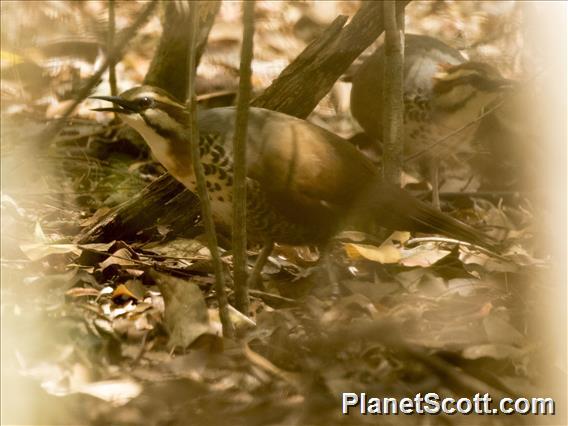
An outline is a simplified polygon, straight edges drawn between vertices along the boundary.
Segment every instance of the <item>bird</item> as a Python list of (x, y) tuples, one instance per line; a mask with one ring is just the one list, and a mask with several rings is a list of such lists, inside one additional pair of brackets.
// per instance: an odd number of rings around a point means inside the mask
[[(386, 183), (373, 163), (348, 141), (310, 122), (275, 111), (250, 106), (249, 112), (246, 147), (247, 163), (246, 179), (247, 191), (247, 237), (250, 243), (264, 245), (264, 259), (268, 256), (274, 244), (324, 246), (340, 231), (351, 224), (372, 222), (389, 229), (441, 234), (486, 247), (494, 246), (492, 239), (475, 229), (415, 198), (399, 187)], [(140, 86), (128, 90), (117, 96), (92, 96), (92, 98), (111, 102), (114, 106), (94, 110), (115, 112), (144, 138), (156, 158), (170, 174), (191, 191), (196, 192), (196, 179), (192, 165), (190, 147), (189, 112), (185, 106), (164, 90), (150, 86)], [(203, 166), (214, 221), (220, 232), (230, 233), (232, 218), (233, 154), (232, 149), (236, 112), (234, 106), (197, 111), (200, 159)], [(256, 263), (254, 271), (263, 269)]]
[[(469, 61), (457, 50), (435, 38), (423, 35), (405, 34), (403, 93), (404, 110), (403, 139), (405, 158), (412, 158), (424, 154), (425, 162), (423, 166), (432, 186), (432, 202), (439, 210), (438, 175), (439, 165), (455, 154), (472, 152), (474, 136), (482, 114), (496, 105), (503, 96), (517, 86), (515, 82), (502, 76), (497, 69), (483, 62)], [(384, 50), (382, 43), (351, 75), (352, 88), (350, 98), (351, 114), (370, 138), (382, 141)]]

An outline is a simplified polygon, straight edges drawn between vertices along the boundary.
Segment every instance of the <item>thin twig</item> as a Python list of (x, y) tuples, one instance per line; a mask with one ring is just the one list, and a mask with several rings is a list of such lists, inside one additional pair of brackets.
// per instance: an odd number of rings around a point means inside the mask
[(488, 249), (478, 245), (471, 243), (449, 238), (441, 237), (420, 237), (418, 238), (413, 238), (405, 242), (405, 246), (412, 246), (421, 243), (429, 242), (448, 243), (456, 245), (459, 245), (473, 249), (488, 255), (489, 256), (500, 259), (506, 261), (510, 261), (504, 257), (499, 255)]
[[(108, 29), (107, 52), (113, 52), (114, 38), (116, 29), (115, 18), (115, 0), (108, 0), (108, 8), (109, 6), (108, 17), (109, 20)], [(111, 57), (109, 63), (109, 81), (110, 91), (112, 96), (116, 96), (118, 94), (116, 78), (116, 61), (114, 57)], [(116, 112), (114, 117), (117, 118)]]
[(232, 241), (234, 265), (234, 277), (236, 306), (244, 315), (248, 315), (249, 311), (247, 272), (246, 268), (247, 260), (246, 207), (247, 203), (246, 184), (246, 151), (249, 104), (251, 96), (251, 65), (253, 53), (254, 18), (254, 1), (247, 1), (243, 3), (243, 41), (241, 53), (240, 73), (239, 86), (233, 143), (234, 165), (233, 194), (233, 210)]
[(259, 290), (251, 289), (250, 292), (251, 295), (257, 297), (266, 301), (272, 301), (281, 302), (289, 304), (295, 304), (293, 305), (299, 304), (297, 300), (289, 298), (275, 294)]
[(229, 316), (228, 303), (225, 287), (225, 279), (222, 265), (219, 253), (215, 227), (212, 216), (211, 206), (206, 186), (206, 182), (203, 167), (200, 160), (199, 141), (199, 131), (197, 125), (197, 105), (195, 91), (196, 59), (196, 51), (199, 23), (199, 2), (193, 2), (190, 7), (192, 36), (191, 37), (189, 60), (189, 67), (188, 96), (190, 116), (190, 144), (193, 170), (195, 175), (202, 213), (202, 218), (212, 259), (215, 275), (215, 284), (216, 294), (219, 306), (219, 314), (222, 325), (224, 337), (231, 338), (234, 336), (234, 329)]

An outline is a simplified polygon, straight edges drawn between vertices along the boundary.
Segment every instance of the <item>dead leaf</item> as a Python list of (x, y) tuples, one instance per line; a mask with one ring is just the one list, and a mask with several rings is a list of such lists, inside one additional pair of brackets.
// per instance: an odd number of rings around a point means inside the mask
[(138, 396), (142, 391), (142, 386), (138, 383), (131, 379), (123, 379), (121, 380), (112, 380), (89, 383), (76, 389), (76, 392), (87, 394), (97, 398), (101, 399), (110, 403), (116, 407), (122, 406), (132, 399)]
[(176, 238), (177, 239), (156, 245), (148, 245), (144, 247), (159, 255), (180, 259), (203, 260), (210, 259), (210, 253), (207, 247), (200, 241), (196, 239)]
[(130, 300), (139, 300), (124, 284), (120, 284), (114, 291), (111, 297), (112, 300), (115, 304), (120, 305), (124, 304)]
[(400, 252), (393, 245), (389, 244), (382, 245), (379, 247), (366, 244), (344, 243), (344, 247), (347, 254), (350, 258), (356, 260), (361, 258), (384, 264), (388, 264), (397, 263), (401, 258)]
[(20, 248), (25, 255), (32, 261), (36, 261), (50, 255), (59, 254), (69, 254), (69, 253), (77, 255), (77, 256), (81, 254), (81, 250), (74, 244), (60, 244), (38, 243), (29, 243), (27, 244), (20, 244)]
[(154, 271), (150, 271), (149, 275), (155, 280), (163, 296), (165, 305), (165, 323), (170, 335), (169, 346), (173, 347), (186, 348), (192, 344), (196, 339), (205, 334), (214, 334), (209, 322), (208, 310), (202, 293), (198, 286), (191, 282)]
[(417, 286), (417, 291), (425, 295), (432, 297), (442, 296), (441, 295), (447, 292), (447, 286), (445, 280), (442, 278), (434, 275), (428, 272), (423, 275), (420, 281)]
[(459, 258), (465, 265), (474, 264), (482, 266), (487, 272), (518, 272), (519, 268), (515, 263), (488, 255), (475, 250), (470, 249), (464, 246), (465, 247), (460, 247), (460, 253)]
[[(242, 313), (232, 306), (228, 304), (229, 315), (230, 319), (234, 326), (237, 330), (248, 329), (256, 327), (256, 323), (251, 319)], [(218, 309), (209, 309), (208, 312), (210, 324), (216, 335), (221, 336), (222, 334), (222, 324), (220, 320), (219, 313)]]
[(401, 259), (399, 263), (404, 266), (411, 267), (428, 267), (442, 259), (451, 253), (451, 251), (440, 249), (438, 245), (420, 244), (415, 247), (408, 249), (404, 248), (401, 252)]
[(510, 345), (502, 344), (483, 344), (481, 345), (476, 345), (465, 348), (462, 353), (462, 356), (467, 359), (477, 359), (485, 357), (496, 359), (507, 359), (520, 357), (523, 353), (523, 351)]
[(532, 256), (522, 247), (518, 245), (514, 245), (507, 250), (504, 256), (514, 262), (518, 265), (523, 266), (546, 266), (550, 263), (543, 259), (539, 259)]
[(423, 268), (415, 268), (410, 270), (401, 272), (395, 275), (395, 279), (407, 290), (416, 285), (421, 279), (427, 270)]
[(100, 263), (101, 268), (104, 272), (104, 270), (111, 266), (117, 266), (122, 269), (126, 269), (129, 273), (135, 276), (140, 276), (145, 272), (138, 269), (131, 269), (134, 268), (139, 268), (140, 264), (136, 262), (137, 258), (136, 254), (132, 250), (128, 248), (124, 247), (117, 250), (110, 256), (104, 261)]
[(370, 282), (358, 280), (344, 280), (341, 285), (349, 289), (352, 293), (361, 294), (365, 296), (375, 304), (380, 302), (383, 298), (401, 288), (400, 285), (395, 282)]
[(523, 335), (515, 328), (511, 325), (507, 319), (503, 317), (502, 313), (495, 310), (493, 310), (489, 315), (483, 318), (483, 325), (487, 334), (489, 341), (500, 344), (518, 344), (524, 340)]
[(407, 231), (395, 231), (388, 237), (387, 241), (389, 241), (394, 244), (396, 243), (403, 244), (407, 242), (410, 238), (411, 234)]
[(65, 293), (65, 296), (76, 298), (83, 297), (87, 297), (91, 296), (96, 297), (99, 295), (99, 290), (98, 290), (94, 288), (87, 288), (78, 287), (70, 289)]

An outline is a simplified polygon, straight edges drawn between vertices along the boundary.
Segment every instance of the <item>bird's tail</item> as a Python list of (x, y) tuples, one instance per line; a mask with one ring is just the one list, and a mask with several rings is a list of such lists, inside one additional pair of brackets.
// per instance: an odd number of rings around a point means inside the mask
[(497, 244), (494, 240), (468, 225), (450, 216), (415, 198), (405, 191), (395, 186), (381, 182), (369, 185), (368, 190), (364, 191), (358, 205), (358, 209), (364, 209), (366, 218), (369, 214), (380, 225), (388, 229), (441, 234), (448, 237), (464, 241), (493, 250), (497, 250)]

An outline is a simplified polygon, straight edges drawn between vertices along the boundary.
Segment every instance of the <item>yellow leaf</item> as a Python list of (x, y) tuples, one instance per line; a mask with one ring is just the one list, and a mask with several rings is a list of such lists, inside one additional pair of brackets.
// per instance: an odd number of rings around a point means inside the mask
[(392, 244), (384, 244), (379, 247), (366, 244), (345, 243), (344, 246), (348, 256), (353, 259), (357, 259), (362, 258), (383, 264), (398, 263), (401, 257), (400, 253)]

